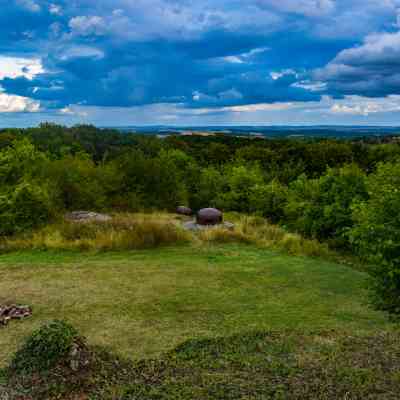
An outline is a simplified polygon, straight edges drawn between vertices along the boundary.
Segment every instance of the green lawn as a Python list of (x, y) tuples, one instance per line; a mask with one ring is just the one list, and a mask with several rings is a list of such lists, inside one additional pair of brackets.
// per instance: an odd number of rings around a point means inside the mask
[(293, 257), (242, 245), (223, 245), (225, 246), (197, 247), (185, 246), (133, 252), (100, 254), (32, 252), (14, 253), (0, 256), (0, 303), (11, 302), (33, 305), (34, 316), (22, 322), (12, 322), (7, 328), (0, 328), (0, 366), (4, 366), (23, 338), (33, 330), (51, 319), (65, 319), (78, 328), (91, 344), (107, 346), (118, 354), (134, 359), (156, 356), (173, 348), (188, 339), (224, 336), (258, 330), (290, 330), (306, 332), (328, 330), (356, 333), (371, 333), (391, 327), (383, 314), (371, 310), (368, 306), (364, 286), (366, 274), (347, 267), (318, 259)]

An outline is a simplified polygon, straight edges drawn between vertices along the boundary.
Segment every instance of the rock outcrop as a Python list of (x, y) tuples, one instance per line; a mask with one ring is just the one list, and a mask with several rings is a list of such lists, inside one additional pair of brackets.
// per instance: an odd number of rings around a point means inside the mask
[(84, 211), (74, 211), (65, 215), (65, 219), (68, 221), (73, 222), (106, 222), (111, 220), (112, 219), (109, 215), (97, 213), (96, 212)]

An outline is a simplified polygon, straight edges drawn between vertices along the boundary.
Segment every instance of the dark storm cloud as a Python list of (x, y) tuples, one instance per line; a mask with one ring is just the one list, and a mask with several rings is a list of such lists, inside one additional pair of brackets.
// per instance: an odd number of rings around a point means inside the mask
[[(293, 0), (212, 0), (195, 1), (187, 0), (96, 0), (65, 1), (12, 0), (0, 15), (0, 55), (41, 58), (44, 71), (34, 76), (6, 76), (0, 83), (5, 93), (27, 97), (39, 101), (47, 108), (61, 108), (71, 104), (104, 107), (127, 107), (158, 103), (178, 103), (188, 108), (223, 107), (262, 103), (317, 101), (323, 93), (339, 97), (346, 94), (380, 96), (399, 92), (400, 78), (398, 72), (400, 48), (396, 25), (397, 0), (375, 1)], [(326, 90), (312, 90), (299, 82), (327, 83)], [(370, 30), (391, 30), (391, 33), (371, 35), (363, 42), (362, 36)]]
[(400, 32), (388, 33), (374, 34), (367, 37), (362, 45), (350, 48), (342, 51), (325, 67), (315, 72), (315, 77), (328, 83), (328, 89), (337, 96), (349, 94), (355, 94), (370, 97), (382, 97), (393, 94), (400, 94)]

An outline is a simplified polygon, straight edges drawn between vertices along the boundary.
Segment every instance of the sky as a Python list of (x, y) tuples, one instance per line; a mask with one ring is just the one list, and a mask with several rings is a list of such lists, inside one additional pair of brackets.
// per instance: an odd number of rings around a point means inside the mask
[(0, 0), (0, 126), (33, 126), (45, 120), (67, 125), (87, 123), (103, 126), (160, 125), (400, 125), (400, 0)]

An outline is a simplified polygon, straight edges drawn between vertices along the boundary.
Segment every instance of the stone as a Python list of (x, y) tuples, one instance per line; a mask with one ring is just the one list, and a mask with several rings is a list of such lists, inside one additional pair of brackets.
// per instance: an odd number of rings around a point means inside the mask
[(233, 223), (227, 222), (223, 222), (222, 224), (212, 225), (201, 225), (196, 223), (196, 221), (190, 221), (183, 224), (183, 228), (189, 231), (195, 232), (213, 229), (217, 229), (219, 228), (226, 229), (232, 231), (235, 229), (235, 225)]
[(232, 231), (235, 229), (235, 224), (234, 224), (230, 222), (225, 222), (221, 225), (226, 229)]
[(193, 215), (193, 210), (191, 208), (184, 206), (180, 206), (176, 208), (176, 213), (180, 215), (189, 216)]
[(69, 366), (73, 372), (77, 372), (82, 369), (89, 365), (91, 357), (91, 354), (88, 348), (84, 339), (80, 338), (78, 341), (74, 342), (69, 353)]
[(31, 307), (27, 306), (15, 305), (7, 305), (1, 306), (0, 304), (0, 326), (6, 326), (12, 319), (19, 320), (27, 318), (31, 316), (32, 315), (32, 311)]
[(223, 220), (223, 215), (221, 211), (217, 209), (213, 208), (205, 208), (198, 211), (196, 218), (196, 223), (199, 225), (215, 225), (222, 224)]
[(65, 219), (72, 222), (106, 222), (111, 220), (112, 219), (109, 215), (97, 213), (96, 212), (84, 211), (74, 211), (65, 215)]

